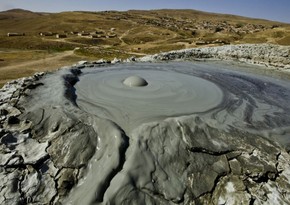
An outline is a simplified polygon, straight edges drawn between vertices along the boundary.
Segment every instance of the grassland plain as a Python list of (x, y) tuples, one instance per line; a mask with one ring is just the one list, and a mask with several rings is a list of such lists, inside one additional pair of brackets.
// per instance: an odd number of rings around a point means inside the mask
[[(84, 12), (80, 11), (56, 13), (37, 13), (19, 9), (0, 12), (0, 87), (9, 80), (30, 75), (38, 71), (53, 70), (65, 65), (69, 65), (81, 60), (96, 60), (102, 58), (110, 60), (116, 57), (123, 59), (133, 56), (139, 56), (186, 48), (201, 47), (216, 45), (251, 43), (267, 43), (283, 45), (290, 45), (290, 25), (283, 23), (237, 16), (202, 12), (193, 10), (162, 10), (140, 11), (134, 10), (123, 12), (114, 11), (94, 12)], [(24, 33), (24, 36), (7, 36), (8, 33)], [(57, 34), (64, 35), (65, 38), (56, 38)]]

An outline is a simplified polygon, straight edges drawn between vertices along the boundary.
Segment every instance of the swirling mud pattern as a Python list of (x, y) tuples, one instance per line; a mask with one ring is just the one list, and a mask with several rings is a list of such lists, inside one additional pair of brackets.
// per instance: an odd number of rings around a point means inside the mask
[[(223, 98), (223, 93), (221, 89), (213, 83), (200, 77), (180, 73), (170, 70), (164, 70), (160, 69), (152, 70), (142, 66), (138, 70), (139, 65), (121, 69), (111, 69), (100, 72), (101, 71), (89, 72), (80, 78), (80, 82), (76, 85), (77, 95), (77, 103), (80, 108), (88, 112), (92, 112), (99, 116), (107, 118), (115, 122), (125, 130), (132, 129), (140, 124), (162, 118), (200, 112), (204, 112), (216, 107), (220, 104)], [(145, 86), (128, 86), (123, 83), (132, 75), (141, 76), (149, 83)]]
[[(216, 120), (222, 124), (259, 131), (263, 131), (268, 137), (271, 133), (270, 130), (275, 131), (276, 135), (289, 130), (290, 120), (289, 116), (290, 110), (290, 93), (289, 84), (285, 83), (269, 78), (243, 74), (236, 72), (224, 70), (222, 65), (208, 64), (173, 63), (157, 64), (142, 64), (119, 65), (104, 69), (84, 70), (79, 82), (76, 84), (77, 104), (82, 110), (109, 119), (116, 123), (127, 132), (132, 130), (142, 123), (172, 117), (194, 114), (198, 114), (206, 117), (209, 121), (212, 119)], [(125, 86), (124, 81), (131, 76), (137, 76), (147, 81), (149, 85), (141, 86)], [(229, 67), (232, 65), (223, 65)]]
[[(220, 177), (230, 172), (226, 155), (239, 149), (248, 151), (253, 150), (269, 150), (273, 153), (279, 153), (269, 146), (269, 142), (278, 143), (283, 147), (289, 146), (290, 140), (290, 87), (288, 82), (266, 77), (252, 75), (230, 70), (236, 64), (171, 62), (172, 63), (147, 63), (121, 64), (108, 67), (93, 69), (89, 68), (83, 69), (78, 81), (74, 87), (76, 96), (75, 105), (88, 116), (94, 116), (106, 119), (116, 125), (116, 128), (102, 127), (103, 133), (110, 133), (114, 138), (100, 136), (96, 152), (90, 161), (88, 170), (85, 176), (73, 190), (66, 201), (71, 204), (105, 204), (109, 203), (118, 204), (189, 204), (205, 194), (213, 192), (215, 184)], [(267, 161), (276, 154), (265, 157), (261, 155), (262, 159)], [(249, 201), (253, 200), (245, 193), (244, 200)], [(258, 174), (272, 172), (263, 167), (263, 171)], [(217, 203), (216, 199), (212, 198), (212, 203)]]

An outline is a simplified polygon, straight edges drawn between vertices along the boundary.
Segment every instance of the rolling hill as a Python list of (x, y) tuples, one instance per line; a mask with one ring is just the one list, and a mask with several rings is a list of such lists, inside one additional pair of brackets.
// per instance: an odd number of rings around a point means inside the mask
[[(290, 25), (288, 24), (260, 19), (254, 19), (238, 16), (231, 15), (210, 13), (193, 10), (151, 10), (147, 11), (133, 10), (121, 12), (117, 11), (90, 12), (76, 11), (72, 12), (50, 13), (38, 13), (20, 9), (8, 10), (0, 13), (0, 70), (5, 73), (4, 71), (16, 69), (18, 65), (36, 60), (52, 58), (54, 56), (69, 51), (73, 54), (67, 57), (60, 63), (58, 61), (30, 67), (28, 72), (22, 70), (21, 74), (14, 77), (24, 76), (38, 70), (49, 69), (54, 69), (58, 67), (78, 60), (87, 58), (96, 59), (102, 58), (111, 59), (115, 57), (120, 58), (126, 58), (133, 55), (141, 55), (157, 53), (172, 50), (195, 47), (230, 44), (253, 43), (269, 43), (283, 45), (290, 45)], [(0, 81), (4, 81), (13, 78), (14, 74), (9, 75), (5, 74), (0, 76)], [(26, 34), (23, 36), (7, 36), (8, 33), (17, 34)]]

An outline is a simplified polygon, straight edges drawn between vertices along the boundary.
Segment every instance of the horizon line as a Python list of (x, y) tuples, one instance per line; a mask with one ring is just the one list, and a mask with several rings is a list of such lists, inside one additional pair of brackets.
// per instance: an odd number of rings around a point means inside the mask
[(187, 8), (177, 8), (179, 9), (165, 8), (147, 9), (135, 9), (121, 10), (123, 9), (117, 10), (114, 9), (110, 10), (71, 10), (53, 11), (38, 11), (20, 8), (13, 8), (5, 10), (0, 10), (0, 13), (5, 12), (16, 10), (20, 10), (27, 11), (35, 13), (48, 13), (52, 14), (66, 12), (103, 12), (110, 11), (119, 12), (138, 11), (149, 11), (168, 10), (183, 10), (194, 11), (211, 14), (221, 15), (225, 15), (241, 17), (256, 20), (262, 20), (280, 23), (289, 24), (290, 24), (290, 22), (282, 21), (278, 20), (268, 19), (260, 17), (242, 16), (244, 15), (229, 13), (223, 13), (213, 12), (202, 10), (193, 9)]

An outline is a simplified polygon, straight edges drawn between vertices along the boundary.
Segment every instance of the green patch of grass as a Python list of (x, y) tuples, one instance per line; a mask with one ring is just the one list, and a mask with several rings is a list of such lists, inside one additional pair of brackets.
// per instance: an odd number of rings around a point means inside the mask
[(241, 28), (245, 26), (245, 24), (243, 23), (238, 23), (234, 26), (237, 28)]
[(76, 38), (71, 38), (67, 40), (67, 41), (75, 43), (78, 43), (86, 45), (101, 45), (105, 42), (104, 41), (103, 39), (94, 39), (82, 37), (74, 37)]
[(35, 72), (35, 70), (29, 69), (20, 69), (22, 70), (18, 69), (20, 70), (13, 70), (5, 71), (5, 75), (1, 75), (0, 77), (0, 81), (3, 85), (3, 82), (7, 82), (17, 78), (25, 77), (33, 75)]
[(1, 76), (0, 79), (1, 80), (6, 80), (15, 79), (15, 77), (19, 78), (31, 75), (34, 73), (35, 73), (35, 71), (28, 69), (24, 69), (22, 70), (12, 70), (8, 72), (5, 73), (5, 76)]
[(190, 44), (194, 42), (196, 40), (194, 39), (175, 39), (168, 41), (169, 44), (180, 43), (189, 43)]
[(11, 37), (1, 36), (0, 38), (0, 42), (1, 48), (15, 49), (30, 50), (45, 50), (53, 52), (58, 52), (75, 49), (76, 45), (70, 43), (64, 42), (52, 41), (46, 40), (42, 40), (41, 38), (34, 36), (29, 36)]
[(121, 41), (117, 38), (93, 38), (95, 39), (84, 37), (74, 37), (76, 38), (71, 38), (67, 39), (68, 42), (77, 43), (87, 45), (97, 46), (100, 45), (113, 45), (115, 46), (120, 45)]
[(123, 38), (123, 41), (127, 44), (129, 45), (140, 44), (151, 42), (153, 42), (157, 40), (158, 39), (154, 36), (138, 35), (134, 35), (132, 36), (127, 36)]
[(23, 50), (8, 50), (10, 51), (5, 51), (1, 52), (0, 56), (0, 68), (6, 66), (8, 66), (12, 64), (24, 62), (26, 61), (42, 59), (46, 58), (49, 53), (50, 52), (39, 50), (34, 51), (30, 50), (25, 51)]
[(261, 36), (261, 37), (248, 36), (244, 38), (243, 37), (242, 42), (245, 43), (255, 44), (258, 43), (265, 43), (267, 42), (267, 38)]
[(100, 59), (102, 58), (108, 60), (113, 60), (114, 58), (125, 59), (126, 59), (133, 55), (131, 55), (121, 50), (114, 49), (112, 48), (104, 48), (101, 47), (97, 48), (81, 48), (77, 50), (75, 50), (75, 54), (77, 55), (91, 57), (91, 58)]
[(283, 38), (282, 39), (277, 41), (280, 45), (288, 45), (289, 47), (290, 43), (290, 35), (288, 36), (287, 36)]
[(175, 50), (183, 49), (186, 47), (183, 45), (157, 45), (149, 48), (145, 48), (141, 50), (143, 52), (149, 54), (155, 54), (157, 53), (170, 51)]
[(270, 36), (274, 38), (281, 38), (285, 36), (285, 32), (283, 31), (277, 31), (273, 32)]
[(122, 38), (125, 43), (129, 45), (142, 44), (151, 42), (161, 41), (165, 41), (172, 38), (174, 36), (174, 32), (168, 30), (163, 28), (157, 28), (150, 26), (139, 26), (129, 31), (131, 32), (129, 32), (127, 35)]

